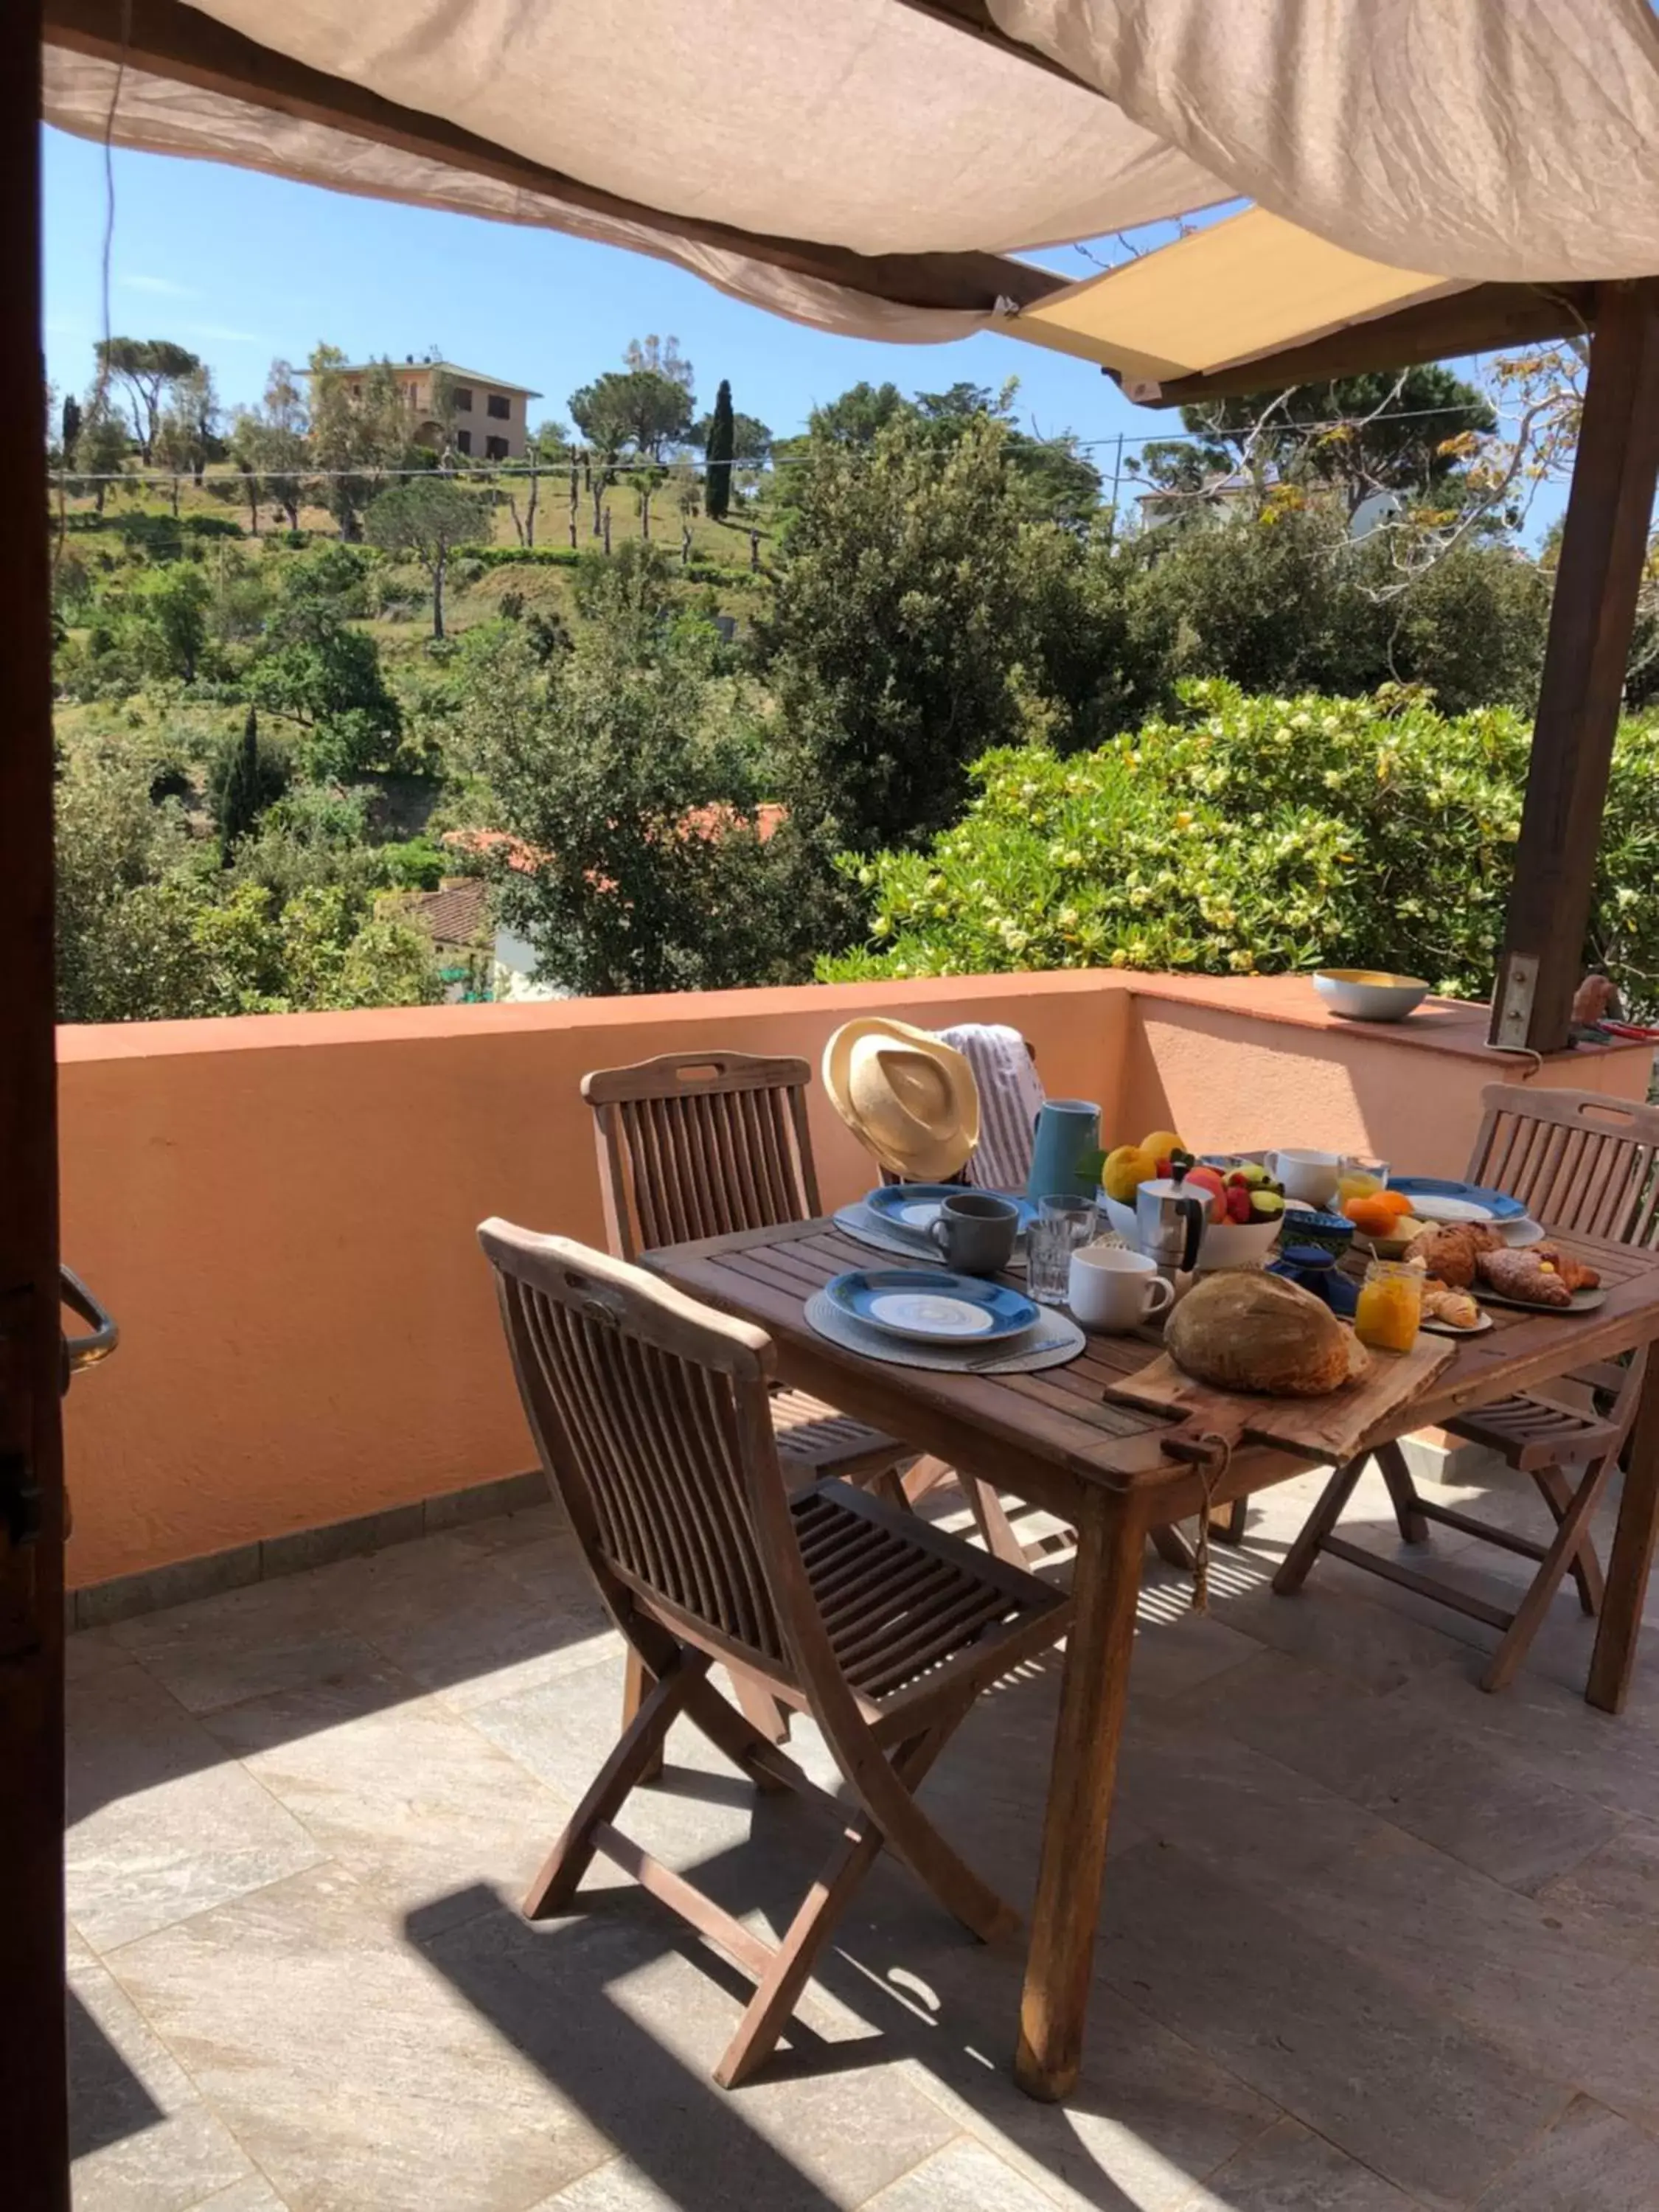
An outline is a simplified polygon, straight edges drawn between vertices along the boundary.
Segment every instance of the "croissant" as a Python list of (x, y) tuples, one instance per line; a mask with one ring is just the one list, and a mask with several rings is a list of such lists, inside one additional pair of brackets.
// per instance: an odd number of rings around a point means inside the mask
[(1443, 1282), (1431, 1279), (1425, 1283), (1423, 1290), (1423, 1311), (1426, 1317), (1441, 1321), (1455, 1328), (1474, 1328), (1480, 1320), (1480, 1310), (1474, 1297), (1467, 1291), (1450, 1288)]
[(1553, 1248), (1543, 1243), (1524, 1250), (1504, 1249), (1480, 1254), (1479, 1266), (1481, 1279), (1500, 1295), (1542, 1308), (1562, 1309), (1571, 1304), (1571, 1287), (1553, 1259)]
[(1537, 1255), (1551, 1263), (1571, 1292), (1599, 1288), (1600, 1276), (1596, 1270), (1563, 1251), (1552, 1242), (1547, 1241), (1533, 1248)]
[(1407, 1261), (1421, 1259), (1431, 1274), (1451, 1288), (1467, 1290), (1475, 1282), (1481, 1255), (1502, 1243), (1496, 1232), (1483, 1225), (1468, 1222), (1430, 1225), (1407, 1245), (1404, 1256)]

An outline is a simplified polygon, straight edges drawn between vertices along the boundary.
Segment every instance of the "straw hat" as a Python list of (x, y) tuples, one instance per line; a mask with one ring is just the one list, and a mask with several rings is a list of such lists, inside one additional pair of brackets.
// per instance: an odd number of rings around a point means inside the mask
[(944, 1180), (956, 1174), (974, 1151), (979, 1136), (980, 1109), (977, 1087), (967, 1059), (933, 1034), (896, 1020), (871, 1016), (851, 1021), (835, 1032), (826, 1043), (822, 1072), (826, 1091), (844, 1121), (886, 1170), (918, 1181)]

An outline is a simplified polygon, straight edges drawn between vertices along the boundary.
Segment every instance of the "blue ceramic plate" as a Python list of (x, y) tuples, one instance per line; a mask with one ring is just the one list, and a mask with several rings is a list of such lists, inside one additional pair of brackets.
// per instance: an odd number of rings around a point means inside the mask
[(1040, 1320), (1040, 1308), (1025, 1296), (994, 1283), (936, 1269), (854, 1270), (834, 1278), (824, 1288), (836, 1306), (862, 1322), (892, 1335), (929, 1343), (988, 1343), (1019, 1334)]
[[(866, 1194), (864, 1203), (872, 1215), (886, 1227), (931, 1246), (930, 1228), (945, 1199), (963, 1194), (969, 1187), (959, 1185), (936, 1186), (915, 1184), (880, 1187)], [(1019, 1210), (1018, 1231), (1023, 1233), (1037, 1210), (1029, 1200), (1009, 1193), (983, 1192), (976, 1194), (1007, 1197)]]
[(1504, 1221), (1525, 1218), (1524, 1204), (1506, 1194), (1455, 1180), (1390, 1175), (1389, 1187), (1413, 1201), (1413, 1211), (1419, 1218), (1441, 1220)]

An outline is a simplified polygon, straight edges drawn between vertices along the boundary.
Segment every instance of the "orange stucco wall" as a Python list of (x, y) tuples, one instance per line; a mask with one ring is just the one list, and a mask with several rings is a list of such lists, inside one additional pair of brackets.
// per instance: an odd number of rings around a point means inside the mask
[[(829, 1033), (853, 1013), (882, 1010), (931, 1027), (964, 1018), (1012, 1023), (1032, 1041), (1049, 1092), (1098, 1099), (1109, 1142), (1174, 1125), (1201, 1148), (1274, 1142), (1367, 1146), (1428, 1171), (1459, 1166), (1474, 1127), (1480, 1086), (1512, 1066), (1481, 1055), (1452, 1016), (1419, 1043), (1326, 1023), (1306, 1006), (1306, 985), (1218, 984), (1094, 972), (492, 1007), (459, 1007), (64, 1030), (60, 1047), (64, 1253), (120, 1320), (120, 1352), (71, 1392), (66, 1419), (76, 1522), (69, 1563), (75, 1587), (489, 1480), (531, 1464), (474, 1225), (492, 1212), (598, 1242), (603, 1237), (591, 1132), (577, 1086), (586, 1070), (708, 1043), (817, 1058)], [(870, 1163), (817, 1094), (811, 1122), (826, 1204), (867, 1187)], [(1630, 1051), (1552, 1062), (1543, 1079), (1641, 1095), (1648, 1056)]]

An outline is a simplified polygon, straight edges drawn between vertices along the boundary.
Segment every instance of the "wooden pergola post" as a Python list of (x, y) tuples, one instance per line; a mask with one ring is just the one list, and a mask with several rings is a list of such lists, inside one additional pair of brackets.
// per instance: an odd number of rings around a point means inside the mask
[(1561, 542), (1512, 891), (1493, 1001), (1490, 1042), (1552, 1053), (1569, 1043), (1571, 1000), (1581, 976), (1603, 810), (1659, 469), (1659, 277), (1600, 286), (1580, 434)]

